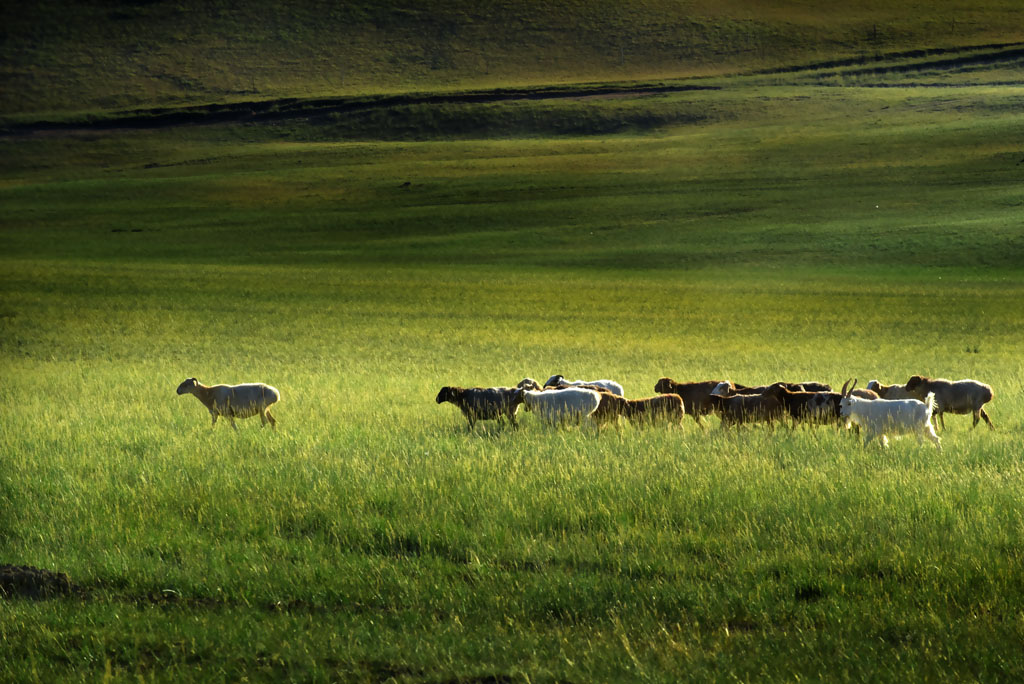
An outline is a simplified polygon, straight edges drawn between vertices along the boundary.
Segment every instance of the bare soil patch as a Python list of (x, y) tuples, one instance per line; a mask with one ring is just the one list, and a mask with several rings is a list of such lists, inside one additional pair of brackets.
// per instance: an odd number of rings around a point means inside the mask
[(30, 566), (20, 566), (4, 564), (0, 566), (0, 598), (9, 598), (20, 597), (34, 599), (44, 599), (71, 594), (75, 588), (68, 575), (64, 573), (51, 571)]

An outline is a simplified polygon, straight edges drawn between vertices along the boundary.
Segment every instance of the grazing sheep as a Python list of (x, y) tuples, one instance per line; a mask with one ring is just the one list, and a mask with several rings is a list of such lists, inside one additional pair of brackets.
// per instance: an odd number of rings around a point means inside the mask
[(618, 396), (624, 396), (624, 391), (622, 385), (614, 381), (604, 379), (600, 380), (586, 381), (579, 380), (573, 381), (566, 381), (562, 375), (552, 375), (544, 384), (545, 387), (566, 387), (595, 386), (603, 388)]
[(663, 377), (655, 384), (654, 391), (660, 394), (676, 394), (682, 398), (685, 412), (694, 416), (696, 424), (701, 425), (701, 416), (706, 415), (712, 411), (712, 404), (710, 398), (711, 392), (723, 382), (722, 380), (711, 380), (698, 382), (678, 383), (667, 377)]
[(590, 419), (600, 428), (612, 422), (618, 431), (620, 427), (619, 417), (626, 415), (626, 410), (627, 400), (621, 396), (615, 395), (607, 391), (599, 392), (600, 397), (600, 401), (597, 409), (590, 415)]
[(992, 400), (994, 393), (989, 385), (969, 379), (954, 381), (943, 379), (934, 379), (914, 374), (906, 384), (906, 390), (920, 400), (929, 393), (934, 393), (936, 402), (935, 414), (944, 431), (945, 429), (943, 414), (947, 412), (955, 414), (973, 414), (972, 429), (977, 426), (980, 418), (984, 419), (991, 430), (995, 428), (983, 406)]
[(770, 423), (782, 417), (785, 411), (778, 394), (785, 389), (780, 385), (772, 385), (763, 394), (723, 396), (713, 393), (709, 395), (709, 400), (713, 408), (720, 416), (723, 427), (751, 422), (766, 422)]
[(578, 422), (594, 413), (600, 404), (601, 394), (593, 390), (573, 387), (562, 389), (545, 391), (521, 390), (526, 410), (531, 411), (536, 410), (540, 418), (544, 421), (554, 425), (566, 422)]
[(852, 395), (852, 388), (843, 397), (840, 404), (841, 417), (848, 424), (855, 423), (866, 431), (864, 446), (877, 436), (881, 437), (883, 448), (888, 446), (888, 435), (913, 434), (917, 436), (920, 445), (927, 436), (941, 451), (941, 443), (931, 423), (932, 414), (935, 407), (935, 395), (929, 391), (923, 402), (916, 399), (888, 400), (886, 399), (866, 400)]
[(877, 380), (871, 380), (866, 386), (868, 390), (873, 390), (880, 398), (892, 400), (899, 399), (911, 399), (918, 398), (906, 389), (906, 385), (901, 385), (897, 384), (887, 385), (882, 384)]
[(197, 397), (208, 409), (212, 417), (212, 425), (216, 424), (218, 416), (224, 416), (228, 418), (232, 427), (236, 430), (235, 418), (245, 418), (257, 415), (261, 416), (261, 426), (268, 422), (276, 430), (276, 421), (269, 411), (269, 407), (280, 400), (280, 392), (275, 388), (263, 383), (205, 386), (193, 377), (182, 382), (177, 389), (177, 395), (189, 393)]
[(446, 386), (441, 389), (436, 398), (436, 403), (450, 402), (458, 406), (468, 420), (468, 430), (472, 430), (477, 420), (496, 420), (500, 422), (507, 417), (513, 428), (517, 428), (516, 415), (522, 402), (523, 389), (504, 387), (478, 388), (467, 388)]
[(681, 424), (685, 415), (683, 400), (679, 395), (672, 393), (666, 393), (646, 398), (630, 400), (625, 400), (624, 414), (631, 422), (643, 424), (652, 424), (661, 418), (671, 423)]

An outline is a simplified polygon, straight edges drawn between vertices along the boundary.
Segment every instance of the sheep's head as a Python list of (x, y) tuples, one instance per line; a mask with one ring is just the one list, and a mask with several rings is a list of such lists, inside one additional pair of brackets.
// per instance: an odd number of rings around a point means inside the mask
[(558, 386), (565, 378), (561, 375), (553, 375), (544, 383), (544, 387), (553, 386)]
[(440, 404), (448, 401), (453, 402), (457, 399), (456, 387), (444, 386), (446, 387), (442, 387), (436, 398), (436, 403)]
[(710, 395), (726, 397), (735, 393), (731, 382), (727, 381), (719, 383), (712, 391)]
[(881, 393), (881, 383), (877, 380), (873, 379), (868, 382), (866, 388), (872, 390), (876, 392)]
[(671, 393), (670, 387), (672, 383), (671, 379), (667, 377), (664, 377), (659, 380), (655, 386), (654, 391), (658, 393)]
[(927, 379), (919, 375), (914, 375), (906, 382), (905, 389), (908, 391), (912, 391), (919, 386), (924, 383)]
[(528, 377), (522, 380), (515, 386), (519, 389), (540, 390), (543, 388), (533, 379)]
[(178, 387), (177, 390), (177, 394), (180, 395), (187, 393), (191, 393), (198, 385), (198, 381), (195, 377), (184, 380)]

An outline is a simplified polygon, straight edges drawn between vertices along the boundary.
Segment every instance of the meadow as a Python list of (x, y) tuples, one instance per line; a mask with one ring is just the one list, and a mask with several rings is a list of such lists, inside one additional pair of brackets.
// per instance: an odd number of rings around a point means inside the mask
[[(541, 682), (727, 680), (1020, 680), (1024, 620), (1024, 400), (1024, 293), (1019, 86), (959, 83), (957, 88), (810, 81), (772, 76), (719, 81), (719, 90), (399, 110), (402, 135), (374, 140), (352, 120), (27, 133), (0, 138), (0, 366), (0, 560), (69, 573), (73, 593), (41, 602), (13, 597), (0, 603), (0, 679), (7, 681), (258, 681)], [(941, 453), (906, 438), (883, 450), (833, 428), (697, 428), (547, 430), (527, 415), (516, 432), (485, 423), (471, 433), (454, 407), (433, 403), (441, 385), (505, 385), (558, 372), (570, 377), (612, 377), (632, 396), (649, 396), (657, 379), (803, 380), (903, 382), (911, 373), (983, 379), (994, 387), (993, 432), (949, 416)], [(173, 388), (189, 375), (210, 383), (264, 380), (282, 391), (276, 432), (242, 420), (237, 434)]]

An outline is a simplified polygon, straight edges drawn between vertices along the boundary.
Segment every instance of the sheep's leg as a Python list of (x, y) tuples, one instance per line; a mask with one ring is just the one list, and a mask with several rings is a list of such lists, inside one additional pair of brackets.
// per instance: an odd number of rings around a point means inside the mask
[(210, 411), (211, 417), (212, 415), (212, 420), (211, 427), (215, 426), (216, 422), (217, 422), (218, 414), (212, 411)]
[(877, 436), (875, 432), (871, 431), (866, 431), (865, 437), (863, 445), (865, 447)]
[(265, 409), (264, 414), (266, 419), (270, 424), (272, 428), (276, 430), (276, 419), (270, 414), (269, 409)]
[[(941, 440), (934, 431), (931, 425), (929, 424), (924, 434), (926, 436), (934, 443), (938, 451), (941, 451)], [(921, 441), (921, 436), (919, 433), (919, 444)]]
[(945, 431), (944, 419), (944, 415), (943, 413), (939, 413), (938, 415), (938, 419), (941, 424), (943, 431)]
[(988, 415), (982, 407), (979, 411), (980, 415), (985, 421), (990, 429), (995, 429), (994, 426), (990, 420)]

